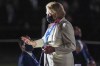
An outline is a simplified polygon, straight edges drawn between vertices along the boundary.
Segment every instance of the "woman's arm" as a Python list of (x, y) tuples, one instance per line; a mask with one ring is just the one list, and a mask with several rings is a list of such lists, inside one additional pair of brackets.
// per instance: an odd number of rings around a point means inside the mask
[(42, 39), (34, 40), (34, 41), (26, 37), (22, 36), (21, 38), (23, 42), (24, 42), (29, 45), (32, 45), (34, 49), (35, 48), (38, 47), (42, 47), (44, 43)]
[(69, 23), (64, 22), (66, 23), (62, 23), (60, 27), (61, 28), (60, 33), (61, 31), (61, 35), (62, 39), (61, 37), (62, 43), (62, 44), (57, 47), (55, 47), (55, 52), (63, 54), (66, 54), (71, 52), (75, 50), (76, 48), (76, 44), (74, 35), (74, 31), (72, 25), (68, 22)]

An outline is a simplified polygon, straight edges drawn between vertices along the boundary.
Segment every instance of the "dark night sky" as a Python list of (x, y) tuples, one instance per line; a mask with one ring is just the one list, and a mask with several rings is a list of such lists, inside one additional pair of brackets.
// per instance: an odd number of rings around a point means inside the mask
[[(23, 35), (28, 35), (33, 37), (31, 38), (40, 38), (41, 36), (41, 22), (42, 18), (46, 16), (45, 11), (45, 5), (50, 1), (48, 0), (49, 1), (45, 0), (46, 1), (37, 0), (39, 1), (38, 6), (39, 6), (38, 10), (34, 10), (30, 2), (28, 1), (30, 0), (24, 0), (26, 1), (20, 0), (17, 8), (14, 8), (15, 12), (14, 17), (12, 23), (9, 24), (7, 21), (7, 13), (5, 7), (5, 5), (3, 5), (0, 9), (1, 9), (0, 13), (2, 14), (0, 17), (1, 17), (0, 20), (0, 28), (1, 26), (0, 30), (1, 28), (0, 35), (1, 37), (0, 38), (3, 39), (14, 39), (12, 38), (16, 39), (20, 39), (18, 38)], [(67, 0), (67, 1), (69, 5), (69, 10), (73, 9), (72, 10), (74, 11), (70, 11), (69, 14), (72, 20), (72, 22), (70, 22), (74, 25), (72, 26), (76, 25), (79, 26), (82, 30), (83, 37), (81, 38), (84, 40), (99, 41), (100, 39), (100, 34), (99, 36), (100, 30), (100, 12), (98, 12), (98, 13), (92, 10), (91, 11), (89, 5), (91, 2), (91, 0), (78, 0), (78, 8), (75, 12), (74, 10), (71, 6), (73, 5), (71, 4), (75, 1), (73, 0)], [(25, 27), (27, 23), (28, 23), (28, 28), (25, 28)]]

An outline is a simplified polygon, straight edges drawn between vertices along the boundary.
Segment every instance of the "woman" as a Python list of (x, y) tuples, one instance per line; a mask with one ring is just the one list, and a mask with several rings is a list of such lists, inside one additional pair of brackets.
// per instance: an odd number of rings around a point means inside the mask
[(56, 2), (51, 2), (47, 4), (46, 7), (47, 21), (51, 24), (48, 27), (48, 28), (44, 36), (40, 39), (34, 41), (30, 41), (32, 40), (25, 38), (27, 37), (22, 37), (22, 40), (26, 43), (33, 46), (34, 48), (38, 47), (42, 47), (42, 48), (44, 52), (44, 66), (74, 66), (74, 59), (72, 53), (72, 51), (74, 51), (76, 47), (74, 33), (73, 28), (70, 22), (69, 22), (64, 18), (66, 13), (65, 12), (64, 8), (63, 7), (60, 3)]
[(74, 56), (75, 63), (74, 61), (75, 65), (76, 66), (78, 66), (80, 64), (82, 66), (96, 66), (96, 62), (95, 61), (89, 52), (88, 49), (87, 45), (81, 40), (82, 34), (81, 29), (77, 26), (75, 26), (74, 29), (75, 36), (76, 42), (76, 51), (73, 52)]

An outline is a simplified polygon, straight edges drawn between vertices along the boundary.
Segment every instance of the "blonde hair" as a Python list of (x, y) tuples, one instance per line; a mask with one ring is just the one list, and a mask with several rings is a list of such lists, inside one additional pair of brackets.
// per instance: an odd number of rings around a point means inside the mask
[(54, 19), (61, 18), (65, 17), (65, 13), (66, 14), (62, 4), (61, 4), (57, 2), (51, 2), (46, 5), (46, 9), (50, 9), (48, 10), (52, 13), (51, 14), (55, 15), (55, 14), (57, 15), (53, 18), (56, 18)]

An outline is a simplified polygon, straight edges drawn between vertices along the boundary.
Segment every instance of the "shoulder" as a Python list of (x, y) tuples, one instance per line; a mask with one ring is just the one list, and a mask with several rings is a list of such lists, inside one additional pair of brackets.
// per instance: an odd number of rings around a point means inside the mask
[(72, 25), (67, 19), (63, 18), (62, 18), (59, 24), (59, 26), (60, 24), (62, 28), (66, 27), (69, 28), (67, 27), (72, 27)]

